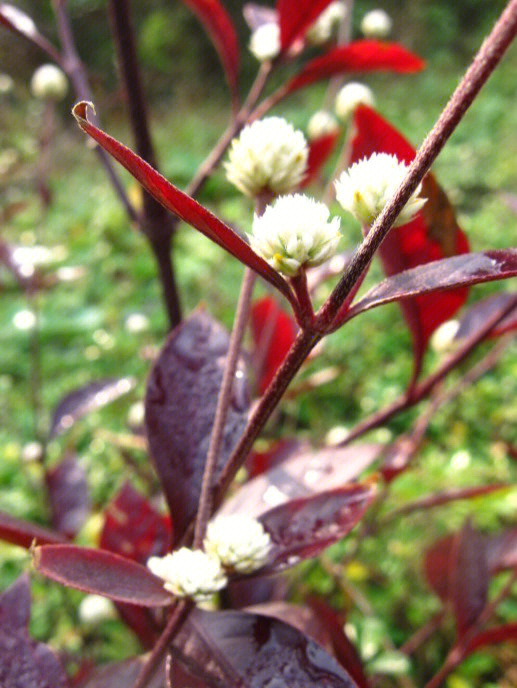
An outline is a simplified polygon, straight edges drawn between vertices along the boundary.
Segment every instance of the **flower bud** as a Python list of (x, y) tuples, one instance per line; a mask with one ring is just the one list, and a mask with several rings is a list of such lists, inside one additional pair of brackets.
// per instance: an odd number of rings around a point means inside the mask
[(78, 609), (78, 615), (81, 622), (85, 624), (97, 624), (105, 620), (115, 618), (116, 614), (115, 608), (113, 602), (109, 599), (99, 595), (87, 595), (81, 602)]
[(262, 216), (255, 215), (250, 240), (252, 248), (277, 270), (288, 276), (295, 276), (302, 266), (315, 266), (324, 262), (336, 252), (340, 237), (340, 220), (336, 217), (329, 221), (329, 211), (326, 205), (302, 194), (279, 197), (272, 205), (268, 206)]
[(162, 557), (151, 557), (146, 564), (153, 574), (164, 580), (164, 588), (178, 597), (188, 597), (199, 603), (207, 602), (213, 595), (226, 586), (227, 580), (218, 559), (200, 550), (194, 550), (184, 547)]
[(309, 139), (312, 140), (320, 138), (320, 137), (336, 133), (339, 129), (339, 125), (333, 115), (326, 111), (322, 110), (315, 113), (311, 118), (307, 126), (307, 131)]
[(328, 41), (331, 37), (334, 30), (345, 17), (346, 11), (344, 4), (341, 0), (336, 0), (328, 5), (328, 7), (321, 13), (317, 19), (309, 29), (306, 34), (307, 41), (313, 45), (319, 45)]
[(66, 95), (68, 88), (68, 82), (66, 77), (62, 70), (53, 64), (46, 64), (39, 67), (34, 73), (32, 77), (30, 86), (33, 96), (40, 99), (58, 100), (62, 100)]
[(249, 48), (252, 54), (261, 62), (274, 59), (280, 53), (280, 28), (277, 22), (268, 22), (257, 28), (252, 34), (250, 39)]
[(233, 140), (229, 153), (229, 160), (225, 164), (227, 179), (245, 194), (252, 197), (265, 193), (277, 195), (291, 190), (299, 185), (305, 172), (308, 156), (307, 143), (302, 132), (294, 129), (285, 119), (278, 117), (268, 117), (245, 127), (238, 138)]
[(385, 38), (391, 32), (392, 26), (392, 19), (383, 9), (375, 9), (365, 14), (361, 22), (361, 30), (364, 36), (371, 38)]
[(336, 97), (335, 104), (335, 111), (339, 118), (345, 121), (350, 117), (358, 106), (362, 104), (373, 107), (375, 103), (375, 99), (372, 90), (367, 86), (359, 82), (349, 82), (341, 88)]
[(4, 73), (0, 73), (0, 95), (5, 95), (9, 93), (13, 90), (14, 86), (14, 82), (10, 75)]
[(453, 319), (444, 322), (438, 327), (432, 335), (430, 341), (430, 346), (435, 352), (440, 354), (448, 352), (454, 349), (455, 341), (455, 337), (460, 327), (460, 321)]
[[(396, 156), (383, 153), (375, 153), (371, 156), (361, 160), (342, 173), (335, 185), (336, 191), (336, 198), (343, 208), (352, 214), (364, 225), (372, 224), (398, 189), (407, 174), (408, 168), (403, 162), (399, 162)], [(426, 199), (419, 197), (422, 187), (420, 183), (398, 216), (393, 226), (403, 225), (411, 221), (424, 204)]]
[(269, 535), (258, 520), (244, 515), (237, 514), (228, 516), (219, 516), (208, 524), (206, 537), (204, 541), (204, 547), (207, 553), (217, 558), (225, 568), (241, 573), (247, 574), (259, 569), (266, 563), (271, 545), (271, 540)]

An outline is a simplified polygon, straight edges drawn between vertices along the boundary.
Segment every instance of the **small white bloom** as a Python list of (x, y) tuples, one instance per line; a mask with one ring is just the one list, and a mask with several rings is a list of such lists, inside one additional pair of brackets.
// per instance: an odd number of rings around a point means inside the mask
[(14, 326), (18, 329), (23, 330), (29, 330), (35, 327), (37, 320), (36, 315), (32, 311), (28, 310), (20, 310), (14, 315), (13, 322)]
[(249, 48), (251, 52), (260, 62), (274, 59), (280, 53), (280, 28), (277, 22), (268, 22), (257, 28), (252, 34), (250, 39)]
[(335, 133), (339, 129), (339, 125), (333, 115), (327, 111), (322, 110), (316, 112), (310, 119), (307, 127), (307, 131), (309, 139), (312, 140), (319, 138), (323, 136)]
[[(396, 156), (382, 153), (375, 153), (371, 156), (361, 160), (342, 173), (335, 185), (337, 199), (343, 208), (352, 214), (364, 225), (371, 225), (380, 214), (389, 200), (393, 197), (406, 175), (408, 168), (403, 162), (399, 162)], [(419, 196), (422, 187), (420, 183), (400, 213), (393, 226), (398, 226), (408, 223), (422, 207), (425, 203), (425, 199)]]
[(245, 127), (238, 138), (233, 139), (229, 153), (229, 160), (225, 164), (227, 179), (245, 194), (252, 197), (262, 193), (282, 194), (287, 192), (299, 185), (305, 172), (308, 156), (307, 144), (303, 133), (297, 130), (282, 117), (268, 117)]
[(301, 266), (315, 266), (324, 262), (336, 252), (340, 237), (340, 220), (336, 216), (329, 221), (329, 211), (326, 205), (302, 194), (295, 194), (278, 198), (273, 204), (268, 206), (262, 216), (255, 215), (250, 240), (252, 248), (277, 270), (288, 276), (296, 275)]
[(140, 313), (132, 313), (126, 318), (125, 325), (126, 330), (131, 333), (139, 333), (144, 331), (149, 328), (149, 320), (144, 314)]
[(342, 87), (336, 96), (335, 105), (336, 114), (343, 120), (347, 120), (354, 112), (357, 107), (362, 104), (373, 107), (375, 104), (374, 94), (370, 88), (364, 84), (359, 82), (349, 82)]
[(435, 331), (431, 337), (430, 342), (431, 348), (437, 353), (444, 353), (450, 351), (454, 346), (454, 339), (460, 327), (460, 322), (454, 319), (453, 320), (449, 320), (441, 324)]
[(22, 459), (24, 463), (31, 463), (37, 461), (41, 459), (43, 455), (43, 448), (40, 442), (34, 441), (23, 446), (21, 454)]
[(366, 37), (377, 38), (384, 38), (391, 32), (392, 26), (392, 19), (383, 9), (375, 9), (365, 14), (361, 22), (361, 31)]
[(33, 36), (37, 34), (37, 28), (34, 22), (27, 14), (16, 7), (7, 3), (2, 3), (2, 14), (14, 27), (17, 30), (21, 33), (26, 35)]
[(65, 97), (68, 89), (68, 82), (66, 77), (62, 70), (53, 64), (46, 64), (39, 67), (33, 74), (30, 85), (33, 96), (40, 99), (61, 100)]
[(335, 28), (345, 16), (346, 12), (345, 6), (341, 0), (336, 0), (328, 5), (328, 7), (322, 12), (314, 23), (306, 33), (306, 37), (309, 42), (314, 45), (319, 45), (329, 40)]
[(5, 95), (12, 91), (14, 87), (14, 82), (10, 75), (4, 73), (0, 73), (0, 95)]
[(242, 573), (250, 573), (260, 568), (266, 563), (271, 545), (271, 540), (269, 535), (258, 520), (245, 515), (236, 514), (227, 516), (219, 516), (208, 524), (204, 545), (206, 552), (218, 558), (224, 567)]
[(144, 403), (142, 401), (138, 401), (131, 405), (129, 409), (127, 417), (127, 421), (130, 427), (134, 428), (138, 428), (143, 425), (144, 421), (145, 413)]
[(78, 609), (78, 615), (81, 622), (85, 624), (96, 624), (105, 620), (115, 618), (116, 616), (115, 606), (111, 600), (105, 597), (98, 595), (87, 595), (81, 602)]
[(211, 598), (214, 594), (226, 586), (227, 580), (220, 563), (218, 559), (200, 550), (194, 550), (184, 547), (163, 557), (151, 557), (146, 564), (153, 574), (164, 580), (164, 588), (178, 597), (189, 597), (198, 602), (204, 602)]

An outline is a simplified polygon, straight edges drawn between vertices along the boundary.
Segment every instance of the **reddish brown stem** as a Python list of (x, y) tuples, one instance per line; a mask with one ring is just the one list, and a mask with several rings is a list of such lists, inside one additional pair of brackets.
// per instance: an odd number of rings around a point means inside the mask
[(415, 633), (399, 648), (399, 652), (409, 655), (413, 654), (422, 644), (426, 642), (429, 638), (440, 626), (445, 616), (445, 611), (442, 610), (436, 614), (423, 626)]
[(297, 314), (298, 323), (302, 329), (312, 326), (314, 321), (314, 312), (312, 303), (308, 288), (306, 272), (303, 267), (290, 281), (295, 292), (300, 308)]

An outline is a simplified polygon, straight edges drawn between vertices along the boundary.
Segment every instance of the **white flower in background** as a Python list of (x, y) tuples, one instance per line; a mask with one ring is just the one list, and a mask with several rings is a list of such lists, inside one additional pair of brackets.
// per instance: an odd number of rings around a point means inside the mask
[(164, 580), (164, 588), (178, 597), (188, 597), (193, 599), (197, 602), (204, 602), (210, 599), (213, 595), (226, 586), (227, 580), (220, 563), (218, 559), (211, 556), (200, 550), (194, 550), (184, 547), (163, 557), (151, 557), (146, 564), (153, 574)]
[(260, 568), (266, 563), (271, 545), (271, 540), (269, 535), (258, 520), (245, 515), (236, 514), (227, 516), (219, 516), (209, 522), (204, 543), (205, 552), (218, 558), (224, 567), (241, 573), (250, 573)]
[(4, 73), (0, 73), (0, 95), (5, 95), (12, 91), (14, 87), (14, 82), (10, 75)]
[(336, 97), (335, 102), (335, 111), (339, 118), (346, 120), (352, 115), (357, 107), (362, 104), (373, 107), (375, 104), (375, 98), (371, 89), (363, 83), (357, 82), (349, 82), (341, 88)]
[(81, 602), (78, 609), (78, 615), (81, 622), (85, 624), (96, 624), (108, 619), (116, 618), (116, 611), (113, 602), (109, 599), (99, 595), (87, 595)]
[[(396, 156), (382, 153), (375, 153), (371, 156), (361, 160), (342, 173), (335, 185), (337, 199), (343, 208), (352, 214), (364, 225), (369, 225), (373, 223), (397, 190), (407, 174), (408, 168), (403, 162), (399, 162)], [(419, 197), (422, 186), (420, 183), (392, 226), (399, 226), (409, 222), (425, 203), (425, 199)]]
[(364, 36), (371, 38), (384, 38), (391, 32), (392, 26), (392, 19), (383, 9), (375, 9), (365, 14), (361, 22), (360, 28)]
[(61, 100), (65, 97), (68, 89), (68, 81), (63, 71), (58, 67), (52, 64), (46, 64), (39, 67), (34, 73), (31, 80), (30, 86), (33, 96), (40, 99)]
[(311, 118), (307, 126), (307, 131), (309, 139), (312, 140), (319, 138), (326, 135), (332, 134), (339, 130), (339, 125), (333, 115), (327, 111), (322, 110), (315, 113)]
[(21, 454), (21, 457), (24, 463), (31, 463), (37, 461), (41, 459), (43, 455), (43, 448), (40, 442), (34, 441), (23, 446)]
[(149, 320), (144, 314), (140, 313), (132, 313), (126, 318), (125, 325), (126, 330), (131, 333), (139, 333), (144, 331), (149, 328)]
[(229, 160), (225, 164), (227, 179), (246, 195), (253, 197), (265, 192), (276, 194), (286, 193), (299, 185), (305, 172), (308, 156), (308, 147), (303, 133), (297, 130), (282, 117), (268, 117), (245, 127), (238, 138), (233, 139), (229, 153)]
[(130, 427), (134, 428), (138, 428), (143, 425), (145, 416), (145, 409), (144, 404), (141, 400), (131, 405), (128, 412), (127, 417), (127, 421)]
[(315, 266), (324, 262), (336, 252), (340, 237), (340, 220), (336, 217), (329, 221), (329, 211), (326, 205), (302, 194), (279, 197), (273, 204), (268, 206), (262, 216), (255, 215), (250, 238), (251, 247), (273, 267), (288, 276), (296, 275), (301, 266)]
[(430, 342), (430, 347), (437, 353), (445, 353), (454, 348), (455, 341), (454, 339), (460, 327), (460, 322), (454, 319), (453, 320), (449, 320), (441, 324), (435, 331), (431, 337)]
[(20, 310), (14, 315), (13, 319), (13, 323), (16, 328), (22, 330), (29, 330), (35, 327), (37, 320), (36, 315), (32, 311), (28, 310)]
[(318, 18), (306, 33), (307, 40), (314, 45), (319, 45), (328, 41), (331, 37), (334, 30), (345, 17), (346, 11), (344, 4), (341, 0), (336, 0), (328, 5), (328, 7), (320, 14)]
[(274, 59), (280, 53), (280, 28), (277, 22), (268, 22), (257, 28), (252, 34), (250, 39), (249, 48), (251, 52), (260, 62)]

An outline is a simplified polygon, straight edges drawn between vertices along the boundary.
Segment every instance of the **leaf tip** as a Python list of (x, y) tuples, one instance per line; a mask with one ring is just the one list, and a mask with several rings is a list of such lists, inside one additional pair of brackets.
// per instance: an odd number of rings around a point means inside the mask
[(94, 104), (90, 101), (80, 101), (73, 107), (72, 112), (73, 115), (80, 125), (84, 121), (88, 121), (87, 112), (90, 107), (94, 115), (96, 114), (96, 110)]

